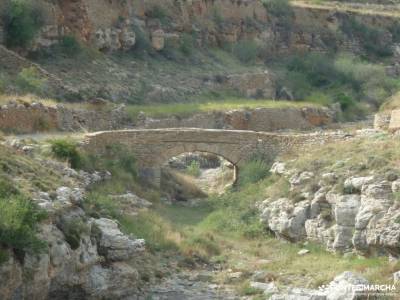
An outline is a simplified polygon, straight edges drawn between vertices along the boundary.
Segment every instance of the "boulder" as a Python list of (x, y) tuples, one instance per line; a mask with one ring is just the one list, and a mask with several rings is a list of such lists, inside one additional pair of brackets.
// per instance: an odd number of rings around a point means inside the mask
[(141, 239), (132, 240), (132, 239), (125, 235), (119, 230), (118, 225), (115, 221), (104, 218), (95, 220), (91, 220), (94, 225), (94, 233), (97, 240), (98, 246), (99, 254), (103, 255), (107, 260), (114, 261), (118, 261), (127, 260), (133, 257), (136, 253), (144, 251), (145, 241)]
[(306, 234), (304, 225), (309, 215), (310, 206), (308, 201), (303, 201), (293, 205), (289, 199), (285, 198), (283, 198), (271, 203), (262, 213), (262, 219), (269, 229), (273, 231), (278, 236), (293, 241), (297, 241), (303, 239)]
[(374, 176), (369, 176), (367, 177), (352, 177), (345, 180), (344, 184), (344, 188), (353, 193), (358, 191), (359, 192), (365, 184), (368, 184), (374, 181)]
[(275, 162), (272, 166), (270, 170), (271, 173), (274, 174), (279, 175), (283, 175), (287, 172), (286, 168), (286, 164), (282, 162)]
[(327, 296), (326, 300), (354, 300), (358, 299), (362, 293), (356, 289), (358, 285), (367, 285), (370, 283), (366, 279), (361, 276), (348, 271), (347, 271), (335, 277), (333, 281), (329, 284), (325, 290)]
[(250, 287), (260, 290), (262, 290), (264, 294), (269, 294), (278, 292), (278, 289), (275, 283), (273, 282), (268, 283), (256, 282), (250, 282)]
[(82, 189), (78, 188), (73, 188), (62, 186), (64, 187), (59, 187), (56, 191), (56, 201), (61, 203), (64, 204), (79, 204), (83, 201), (84, 197), (84, 192)]

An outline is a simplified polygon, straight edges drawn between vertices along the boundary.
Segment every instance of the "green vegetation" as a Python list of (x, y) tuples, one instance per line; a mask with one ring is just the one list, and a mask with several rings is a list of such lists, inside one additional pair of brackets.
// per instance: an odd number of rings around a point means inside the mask
[(82, 220), (78, 218), (70, 220), (65, 224), (63, 228), (63, 232), (66, 240), (74, 251), (75, 250), (80, 246), (81, 237), (83, 233), (87, 233), (89, 232), (89, 228), (87, 224)]
[(200, 164), (198, 161), (192, 161), (190, 165), (187, 167), (186, 172), (188, 174), (194, 177), (199, 177), (201, 173)]
[[(360, 22), (354, 17), (349, 17), (344, 19), (341, 25), (341, 29), (349, 38), (356, 39), (360, 41), (361, 45), (367, 54), (376, 57), (387, 57), (393, 55), (390, 45), (390, 41), (385, 40), (384, 35), (385, 30), (378, 27), (372, 27)], [(394, 27), (393, 30), (395, 34), (397, 32)]]
[(161, 23), (167, 25), (169, 21), (169, 17), (166, 11), (161, 5), (155, 4), (150, 9), (146, 11), (146, 15), (150, 18), (152, 18), (159, 19)]
[(83, 167), (84, 168), (92, 170), (99, 170), (108, 171), (112, 173), (113, 177), (117, 179), (119, 178), (123, 181), (135, 180), (137, 176), (136, 163), (136, 159), (124, 145), (120, 144), (116, 144), (106, 147), (105, 152), (102, 156), (102, 159), (98, 159), (97, 157), (84, 155), (83, 160), (84, 160)]
[(234, 44), (233, 47), (233, 54), (243, 63), (249, 64), (254, 63), (256, 59), (260, 52), (260, 49), (256, 42), (251, 40), (243, 40), (245, 41), (240, 41)]
[(193, 54), (194, 48), (194, 37), (191, 35), (187, 33), (186, 33), (181, 37), (180, 46), (180, 50), (184, 55), (189, 56)]
[(81, 167), (82, 161), (81, 155), (79, 153), (77, 149), (77, 143), (71, 140), (62, 139), (59, 139), (51, 141), (51, 150), (54, 156), (59, 159), (62, 160), (66, 161), (70, 164), (72, 168), (77, 168)]
[(221, 111), (234, 109), (253, 108), (284, 108), (295, 107), (320, 106), (317, 104), (302, 102), (277, 101), (269, 100), (254, 100), (235, 98), (210, 102), (199, 101), (201, 102), (183, 103), (159, 104), (127, 106), (128, 113), (135, 118), (140, 112), (144, 112), (147, 116), (158, 117), (169, 116), (173, 115), (178, 116), (186, 116), (201, 112)]
[(255, 183), (263, 179), (268, 175), (270, 166), (268, 165), (266, 161), (259, 159), (255, 159), (250, 161), (244, 166), (240, 169), (239, 182), (240, 185), (245, 186), (252, 183)]
[(41, 75), (35, 67), (31, 67), (27, 68), (24, 68), (18, 75), (15, 82), (19, 90), (24, 93), (34, 93), (41, 94), (45, 91), (46, 85), (47, 80), (41, 76)]
[(21, 195), (16, 195), (9, 197), (0, 197), (0, 210), (2, 214), (0, 221), (0, 245), (10, 248), (19, 253), (27, 252), (38, 253), (46, 247), (45, 243), (36, 237), (36, 225), (47, 216), (35, 206), (33, 202)]
[(400, 85), (400, 81), (387, 76), (385, 72), (385, 68), (381, 65), (370, 63), (349, 55), (336, 55), (308, 54), (306, 55), (296, 55), (287, 60), (280, 66), (272, 64), (280, 75), (280, 80), (286, 84), (293, 93), (295, 99), (303, 99), (307, 101), (327, 105), (334, 103), (339, 103), (344, 114), (344, 119), (353, 119), (364, 115), (367, 110), (366, 104), (378, 108), (385, 99), (396, 92)]
[(276, 26), (286, 32), (290, 31), (292, 27), (293, 23), (294, 13), (289, 1), (290, 0), (261, 0), (268, 14), (274, 17), (274, 22)]
[(81, 53), (83, 49), (79, 41), (74, 36), (70, 35), (65, 35), (61, 40), (59, 44), (59, 49), (60, 47), (61, 52), (68, 56), (73, 57), (74, 57)]
[(43, 10), (36, 1), (30, 0), (9, 0), (6, 6), (6, 8), (2, 16), (3, 21), (5, 25), (6, 41), (7, 45), (11, 47), (27, 47), (34, 38), (44, 24)]

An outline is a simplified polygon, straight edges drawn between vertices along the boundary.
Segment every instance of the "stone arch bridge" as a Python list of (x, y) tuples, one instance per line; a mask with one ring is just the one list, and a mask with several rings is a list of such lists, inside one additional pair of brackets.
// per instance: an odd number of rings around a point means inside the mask
[(157, 185), (160, 183), (161, 166), (167, 162), (170, 158), (183, 153), (199, 151), (216, 154), (231, 162), (235, 167), (236, 180), (238, 178), (240, 167), (255, 154), (261, 152), (266, 154), (272, 159), (278, 154), (306, 144), (318, 143), (320, 144), (330, 140), (340, 138), (339, 134), (285, 134), (261, 132), (232, 130), (223, 130), (188, 128), (166, 129), (120, 130), (98, 132), (87, 134), (82, 146), (85, 151), (95, 155), (100, 159), (109, 146), (117, 144), (123, 145), (136, 157), (140, 176)]

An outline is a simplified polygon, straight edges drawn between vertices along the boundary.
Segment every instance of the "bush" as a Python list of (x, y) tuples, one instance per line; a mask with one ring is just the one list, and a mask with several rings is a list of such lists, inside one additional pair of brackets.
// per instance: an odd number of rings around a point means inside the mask
[(234, 54), (241, 62), (246, 63), (254, 63), (259, 53), (259, 48), (255, 41), (241, 41), (233, 45), (233, 52)]
[(2, 17), (5, 25), (6, 41), (7, 45), (11, 47), (27, 47), (34, 38), (44, 24), (44, 18), (41, 7), (34, 0), (9, 0), (4, 13)]
[(200, 163), (199, 162), (194, 160), (195, 161), (192, 161), (190, 165), (187, 167), (186, 172), (188, 174), (194, 177), (199, 177), (201, 173), (200, 167)]
[(0, 199), (0, 209), (1, 213), (0, 224), (0, 244), (7, 247), (11, 248), (20, 253), (23, 252), (28, 252), (37, 253), (44, 249), (46, 245), (46, 243), (37, 238), (35, 234), (37, 224), (46, 217), (46, 214), (42, 211), (31, 201), (22, 196), (12, 196), (12, 197)]
[(0, 199), (3, 199), (10, 198), (10, 197), (18, 195), (19, 193), (18, 189), (16, 188), (14, 183), (8, 178), (3, 176), (4, 177), (0, 177)]
[(115, 144), (106, 147), (105, 152), (101, 159), (90, 155), (86, 157), (82, 157), (82, 167), (91, 170), (97, 170), (110, 171), (114, 178), (120, 178), (125, 180), (129, 180), (136, 179), (137, 177), (136, 159), (124, 145), (119, 144)]
[(137, 52), (139, 52), (139, 54), (142, 54), (146, 52), (151, 52), (152, 50), (153, 49), (149, 38), (141, 28), (135, 25), (134, 30), (136, 37), (136, 42), (134, 47), (134, 51)]
[[(383, 29), (378, 28), (369, 26), (363, 23), (358, 21), (353, 17), (349, 17), (344, 19), (341, 25), (341, 30), (349, 37), (353, 39), (357, 38), (360, 42), (367, 55), (378, 57), (387, 57), (393, 55), (389, 42), (384, 39), (385, 33)], [(398, 32), (394, 31), (395, 35)]]
[(62, 52), (69, 56), (75, 56), (79, 54), (82, 50), (82, 47), (78, 40), (73, 36), (71, 35), (67, 35), (62, 38), (60, 42), (60, 47)]
[(250, 161), (244, 166), (240, 169), (239, 178), (239, 184), (242, 186), (249, 185), (247, 184), (255, 183), (263, 179), (268, 175), (269, 171), (269, 167), (267, 163), (263, 160), (259, 159), (255, 159)]
[(287, 0), (263, 0), (262, 2), (268, 14), (269, 14), (275, 18), (275, 24), (281, 27), (287, 31), (291, 29), (293, 22), (294, 13), (291, 6), (289, 1)]
[(40, 74), (35, 67), (30, 67), (28, 68), (24, 68), (18, 75), (16, 80), (16, 84), (19, 89), (23, 92), (30, 93), (28, 92), (37, 93), (43, 93), (45, 89), (47, 80), (40, 75)]
[(51, 150), (54, 156), (59, 159), (68, 161), (70, 164), (72, 168), (80, 168), (82, 165), (82, 159), (80, 154), (77, 149), (77, 144), (74, 142), (69, 140), (61, 139), (57, 139), (59, 140), (55, 140), (51, 141)]
[(194, 47), (194, 40), (191, 34), (184, 33), (181, 39), (180, 46), (180, 50), (184, 55), (188, 56), (192, 55)]
[(89, 232), (89, 228), (88, 226), (83, 220), (79, 219), (72, 219), (64, 226), (63, 230), (66, 240), (71, 247), (71, 249), (76, 250), (80, 245), (81, 237), (83, 233), (87, 233)]

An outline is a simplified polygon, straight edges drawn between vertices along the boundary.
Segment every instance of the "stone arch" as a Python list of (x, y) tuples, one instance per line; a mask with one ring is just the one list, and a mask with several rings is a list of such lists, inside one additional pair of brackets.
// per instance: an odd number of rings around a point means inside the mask
[[(199, 152), (202, 153), (207, 153), (215, 155), (221, 157), (233, 165), (234, 169), (234, 180), (233, 184), (236, 184), (239, 178), (239, 167), (237, 162), (234, 162), (225, 156), (220, 154), (220, 153), (208, 151), (200, 150), (195, 150), (191, 151), (186, 151), (178, 153), (174, 153), (174, 154), (169, 156), (165, 159), (163, 163), (164, 163), (170, 159), (170, 158), (181, 155), (187, 153)], [(162, 167), (162, 163), (158, 166), (161, 168)]]

